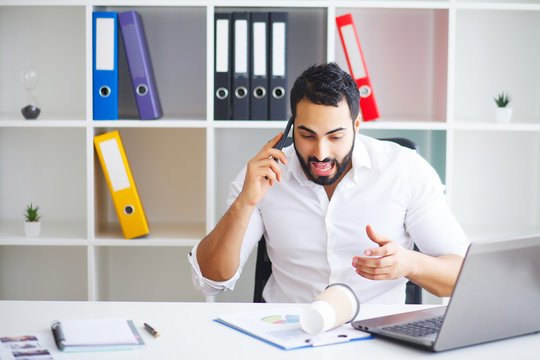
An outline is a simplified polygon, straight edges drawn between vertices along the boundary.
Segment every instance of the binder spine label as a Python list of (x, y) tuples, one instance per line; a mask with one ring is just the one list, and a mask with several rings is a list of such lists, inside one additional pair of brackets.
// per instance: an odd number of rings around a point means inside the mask
[(130, 187), (130, 182), (124, 164), (117, 140), (113, 138), (114, 139), (107, 140), (100, 143), (101, 152), (108, 172), (110, 181), (114, 191), (119, 191)]
[(114, 39), (115, 27), (115, 20), (111, 18), (96, 18), (96, 63), (95, 65), (97, 70), (115, 70), (115, 43)]
[(273, 43), (272, 47), (273, 51), (272, 56), (273, 59), (272, 64), (272, 72), (273, 76), (277, 76), (284, 77), (286, 74), (286, 58), (285, 51), (286, 43), (285, 45), (286, 37), (285, 32), (286, 30), (285, 23), (281, 22), (277, 22), (273, 24), (273, 35), (272, 39)]

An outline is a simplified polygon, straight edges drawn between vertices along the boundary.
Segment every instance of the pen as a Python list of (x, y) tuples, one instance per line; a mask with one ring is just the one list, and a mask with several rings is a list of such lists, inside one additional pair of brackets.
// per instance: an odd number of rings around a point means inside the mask
[(147, 331), (152, 335), (155, 337), (159, 337), (160, 336), (158, 332), (153, 327), (146, 323), (144, 323), (144, 326)]

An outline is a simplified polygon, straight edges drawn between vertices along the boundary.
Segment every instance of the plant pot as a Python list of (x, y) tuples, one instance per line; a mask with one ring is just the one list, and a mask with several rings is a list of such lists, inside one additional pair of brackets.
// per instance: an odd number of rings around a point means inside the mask
[(499, 123), (509, 123), (511, 119), (512, 115), (512, 108), (497, 108), (496, 111), (496, 122)]
[(36, 237), (40, 235), (41, 223), (39, 222), (25, 222), (24, 225), (25, 231), (25, 235), (28, 237)]

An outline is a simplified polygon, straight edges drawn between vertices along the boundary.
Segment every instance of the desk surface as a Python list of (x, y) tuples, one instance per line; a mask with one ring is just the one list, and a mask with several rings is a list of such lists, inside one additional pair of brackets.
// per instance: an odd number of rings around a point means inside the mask
[[(112, 359), (251, 359), (263, 360), (268, 359), (348, 359), (352, 358), (377, 359), (416, 359), (427, 356), (441, 359), (537, 359), (540, 352), (540, 334), (529, 335), (436, 354), (380, 339), (353, 342), (329, 346), (284, 351), (213, 321), (218, 316), (226, 313), (241, 312), (260, 307), (277, 307), (284, 306), (279, 304), (221, 303), (158, 303), (112, 302), (0, 301), (0, 336), (44, 334), (50, 351), (54, 351), (55, 359), (83, 359), (87, 360)], [(64, 354), (58, 352), (53, 342), (48, 325), (54, 320), (60, 318), (81, 318), (83, 317), (120, 317), (134, 320), (144, 338), (146, 346), (140, 350), (113, 352)], [(365, 305), (361, 307), (358, 319), (366, 318), (420, 308), (412, 305)], [(148, 322), (158, 330), (161, 336), (155, 339), (141, 328), (144, 322)]]

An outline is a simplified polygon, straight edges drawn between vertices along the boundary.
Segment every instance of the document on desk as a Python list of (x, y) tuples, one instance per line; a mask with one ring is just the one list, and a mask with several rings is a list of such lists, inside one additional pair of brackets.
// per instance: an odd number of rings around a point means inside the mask
[(0, 337), (0, 360), (26, 359), (45, 360), (54, 360), (55, 358), (51, 354), (47, 348), (48, 344), (44, 343), (42, 334), (35, 334), (33, 335), (9, 336)]
[(108, 318), (106, 319), (67, 319), (55, 321), (51, 327), (56, 343), (59, 349), (66, 352), (102, 351), (113, 350), (131, 350), (140, 347), (145, 343), (131, 320)]
[(354, 329), (348, 323), (337, 328), (314, 336), (307, 333), (301, 328), (299, 320), (303, 307), (287, 306), (289, 307), (267, 309), (231, 314), (225, 314), (218, 317), (215, 321), (275, 346), (285, 350), (289, 350), (308, 347), (337, 344), (346, 342), (373, 338), (370, 334)]

